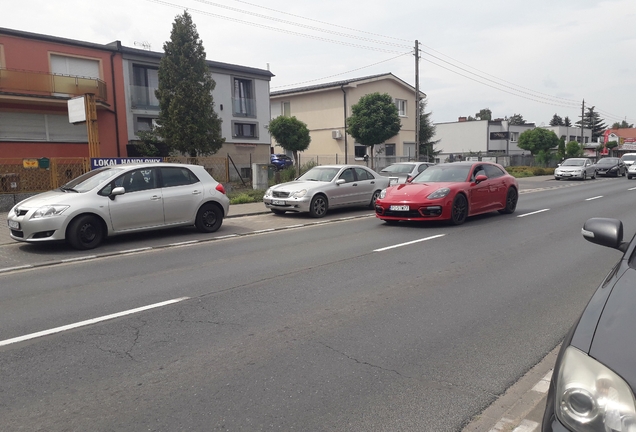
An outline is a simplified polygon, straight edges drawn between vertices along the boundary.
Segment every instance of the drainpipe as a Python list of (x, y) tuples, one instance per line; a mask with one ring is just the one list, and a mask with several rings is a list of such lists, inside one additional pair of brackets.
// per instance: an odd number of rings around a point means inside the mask
[(341, 84), (341, 89), (343, 93), (343, 98), (344, 104), (343, 102), (344, 110), (344, 142), (345, 160), (345, 164), (349, 163), (348, 162), (348, 150), (347, 133), (346, 128), (347, 130), (347, 105), (346, 92), (344, 89), (344, 84)]
[[(117, 95), (115, 80), (114, 63), (113, 59), (116, 53), (112, 52), (110, 60), (111, 66), (111, 74), (113, 86), (113, 103), (115, 110), (115, 119), (116, 139), (117, 153), (117, 157), (121, 157), (120, 147), (119, 126), (118, 115), (117, 98), (116, 93)], [(119, 52), (121, 44), (118, 40), (117, 42), (117, 48)]]

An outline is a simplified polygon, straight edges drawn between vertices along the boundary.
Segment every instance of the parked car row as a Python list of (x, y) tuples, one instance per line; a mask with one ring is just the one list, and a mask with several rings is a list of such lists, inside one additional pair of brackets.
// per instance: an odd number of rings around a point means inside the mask
[[(636, 153), (624, 154), (621, 158), (615, 157), (606, 157), (601, 159), (595, 163), (589, 158), (569, 158), (565, 160), (555, 169), (554, 174), (555, 180), (568, 179), (578, 179), (585, 180), (588, 178), (594, 179), (598, 176), (611, 177), (617, 177), (627, 175), (628, 179), (636, 176), (636, 166), (633, 164), (636, 159)], [(629, 169), (632, 168), (631, 175)]]
[(379, 174), (366, 167), (355, 165), (330, 165), (314, 167), (294, 181), (275, 185), (267, 190), (263, 199), (266, 208), (279, 215), (289, 212), (307, 212), (314, 217), (324, 217), (329, 209), (350, 206), (368, 206), (375, 210), (377, 217), (389, 224), (395, 224), (401, 221), (424, 221), (447, 220), (456, 225), (462, 224), (469, 216), (490, 212), (512, 213), (516, 209), (519, 188), (516, 179), (510, 175), (498, 164), (487, 162), (458, 162), (437, 165), (426, 163), (398, 163), (385, 169)]

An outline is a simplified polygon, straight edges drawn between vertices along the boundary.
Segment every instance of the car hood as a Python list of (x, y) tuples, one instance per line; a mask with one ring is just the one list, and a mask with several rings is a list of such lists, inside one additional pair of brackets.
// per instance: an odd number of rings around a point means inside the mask
[(24, 209), (29, 209), (38, 208), (46, 205), (63, 204), (71, 205), (78, 200), (86, 197), (86, 193), (66, 192), (57, 189), (36, 195), (35, 195), (22, 201), (17, 204), (17, 207)]
[(415, 184), (411, 183), (402, 184), (388, 188), (384, 199), (397, 200), (420, 199), (424, 199), (437, 190), (446, 187), (451, 187), (458, 184), (457, 183), (447, 182), (433, 182), (429, 183), (419, 183)]
[(298, 191), (304, 189), (310, 190), (310, 189), (322, 187), (326, 185), (330, 184), (330, 182), (316, 181), (293, 181), (276, 185), (271, 188), (272, 190), (290, 192)]
[(636, 369), (634, 361), (636, 357), (636, 313), (636, 292), (634, 287), (636, 280), (636, 269), (629, 268), (616, 282), (599, 318), (590, 348), (589, 355), (604, 364), (623, 377), (630, 385), (632, 389), (636, 389)]

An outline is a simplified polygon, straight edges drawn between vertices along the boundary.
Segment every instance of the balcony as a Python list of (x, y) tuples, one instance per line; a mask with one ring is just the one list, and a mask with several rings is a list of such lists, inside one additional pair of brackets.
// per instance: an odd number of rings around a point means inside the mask
[(106, 84), (104, 81), (94, 78), (60, 75), (40, 72), (8, 69), (0, 69), (0, 92), (20, 93), (49, 96), (54, 96), (71, 97), (83, 95), (89, 93), (95, 94), (97, 99), (103, 101), (107, 100)]
[(151, 87), (134, 85), (130, 85), (131, 105), (133, 109), (137, 109), (150, 110), (158, 111), (160, 107), (159, 102), (155, 95), (155, 90), (157, 90), (157, 87)]
[(240, 98), (232, 98), (233, 114), (234, 116), (243, 117), (256, 117), (256, 99)]

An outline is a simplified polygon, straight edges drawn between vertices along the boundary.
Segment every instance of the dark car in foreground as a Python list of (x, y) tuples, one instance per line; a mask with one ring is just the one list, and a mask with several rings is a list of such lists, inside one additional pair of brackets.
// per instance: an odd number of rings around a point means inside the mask
[(519, 188), (517, 180), (505, 171), (502, 166), (489, 162), (455, 162), (431, 166), (406, 183), (392, 186), (382, 191), (375, 205), (376, 217), (388, 224), (395, 224), (401, 221), (424, 221), (447, 220), (456, 225), (462, 224), (469, 216), (496, 211), (503, 213), (513, 213), (516, 209)]
[(621, 176), (625, 176), (627, 171), (627, 167), (623, 161), (619, 158), (615, 157), (607, 157), (601, 159), (595, 164), (595, 168), (597, 176), (611, 176), (616, 177)]
[(604, 218), (592, 218), (585, 223), (582, 232), (584, 238), (593, 243), (623, 251), (623, 256), (611, 270), (594, 294), (583, 312), (564, 340), (557, 358), (548, 394), (542, 428), (542, 432), (636, 432), (636, 405), (634, 397), (636, 385), (636, 259), (634, 238), (629, 242), (623, 242), (623, 224), (620, 220)]
[(294, 162), (290, 157), (284, 154), (270, 154), (270, 164), (274, 166), (277, 170), (281, 170), (286, 168), (292, 166)]

